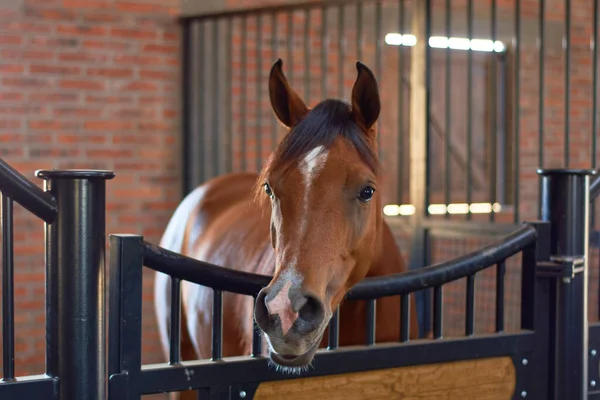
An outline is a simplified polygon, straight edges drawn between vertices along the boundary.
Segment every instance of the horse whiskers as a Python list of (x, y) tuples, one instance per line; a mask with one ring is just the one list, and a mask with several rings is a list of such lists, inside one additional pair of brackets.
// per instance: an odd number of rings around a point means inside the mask
[(268, 363), (269, 367), (274, 367), (276, 371), (283, 374), (292, 375), (296, 375), (298, 376), (312, 368), (314, 369), (314, 358), (309, 365), (298, 367), (280, 366), (282, 365), (277, 364), (270, 359), (268, 359)]

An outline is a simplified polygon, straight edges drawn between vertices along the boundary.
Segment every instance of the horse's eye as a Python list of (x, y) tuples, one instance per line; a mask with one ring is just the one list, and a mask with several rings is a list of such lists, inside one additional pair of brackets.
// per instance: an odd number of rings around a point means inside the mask
[(365, 186), (361, 191), (358, 196), (359, 200), (363, 202), (367, 202), (370, 201), (375, 191), (374, 187), (369, 186)]
[(273, 197), (273, 193), (271, 189), (271, 188), (268, 183), (266, 183), (262, 186), (264, 186), (264, 189), (267, 195), (272, 198)]

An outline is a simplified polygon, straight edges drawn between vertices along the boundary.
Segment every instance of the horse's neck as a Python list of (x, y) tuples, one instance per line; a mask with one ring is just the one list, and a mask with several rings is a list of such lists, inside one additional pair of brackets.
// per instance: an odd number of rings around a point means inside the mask
[(370, 268), (366, 276), (382, 276), (402, 272), (406, 270), (406, 267), (394, 237), (388, 225), (382, 220), (380, 231), (380, 244), (374, 258)]

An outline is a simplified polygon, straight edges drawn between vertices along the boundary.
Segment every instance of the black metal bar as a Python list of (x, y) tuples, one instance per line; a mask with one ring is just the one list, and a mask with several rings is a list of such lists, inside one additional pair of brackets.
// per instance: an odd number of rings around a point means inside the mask
[(181, 47), (181, 61), (182, 75), (181, 84), (182, 108), (181, 123), (182, 133), (183, 163), (182, 178), (183, 182), (181, 198), (185, 197), (192, 189), (193, 185), (192, 180), (193, 175), (190, 170), (194, 164), (191, 158), (191, 139), (192, 133), (190, 120), (191, 116), (190, 112), (192, 99), (190, 84), (191, 82), (190, 75), (192, 59), (191, 50), (191, 26), (190, 22), (186, 21), (181, 26), (182, 43)]
[[(473, 64), (473, 51), (470, 47), (470, 43), (467, 55), (468, 59), (467, 70), (467, 133), (467, 166), (466, 170), (467, 174), (467, 198), (466, 202), (470, 205), (472, 202), (472, 185), (473, 187), (472, 176), (473, 172), (472, 165), (472, 125), (473, 93), (473, 80), (472, 76)], [(468, 0), (467, 13), (467, 27), (469, 43), (473, 38), (473, 0)], [(469, 209), (466, 215), (466, 219), (469, 220), (473, 217)]]
[(114, 178), (114, 173), (110, 171), (78, 171), (40, 170), (35, 175), (45, 180), (45, 185), (57, 199), (58, 211), (57, 217), (50, 227), (51, 234), (47, 243), (48, 248), (55, 248), (52, 258), (47, 260), (52, 276), (47, 276), (48, 287), (57, 290), (55, 300), (47, 310), (47, 319), (56, 321), (51, 326), (58, 329), (47, 336), (47, 346), (57, 358), (57, 364), (61, 387), (61, 400), (82, 399), (98, 400), (105, 399), (105, 383), (107, 378), (105, 362), (105, 244), (106, 180)]
[(321, 62), (321, 96), (324, 100), (327, 96), (327, 77), (328, 73), (327, 64), (327, 58), (329, 50), (329, 43), (327, 31), (327, 9), (324, 5), (321, 9)]
[(43, 375), (35, 375), (33, 376), (29, 376), (25, 379), (14, 380), (10, 381), (0, 381), (0, 397), (3, 399), (20, 399), (51, 400), (58, 399), (59, 393), (59, 378), (53, 378)]
[[(278, 33), (278, 21), (277, 14), (273, 13), (271, 18), (272, 24), (272, 36), (271, 45), (273, 57), (274, 59), (278, 58), (277, 54), (278, 50), (277, 31)], [(273, 151), (277, 145), (277, 138), (278, 122), (276, 117), (272, 116), (271, 132), (271, 150)]]
[[(539, 87), (538, 94), (538, 106), (539, 110), (538, 117), (538, 128), (539, 132), (538, 145), (538, 166), (543, 169), (544, 163), (544, 155), (545, 107), (545, 34), (545, 0), (539, 0), (539, 14), (538, 18), (539, 32), (539, 56), (538, 83)], [(538, 192), (538, 204), (541, 204), (542, 199), (541, 182), (541, 178), (540, 176)], [(538, 211), (538, 218), (541, 218), (541, 207)]]
[[(593, 45), (592, 86), (593, 87), (592, 92), (593, 97), (592, 104), (592, 120), (591, 143), (591, 168), (595, 169), (597, 163), (596, 159), (597, 149), (598, 119), (596, 110), (598, 110), (598, 90), (597, 86), (598, 82), (598, 24), (599, 0), (594, 0), (593, 17)], [(592, 226), (594, 225), (595, 213), (592, 213)]]
[(196, 65), (196, 69), (193, 74), (199, 82), (193, 89), (197, 89), (194, 93), (194, 101), (193, 109), (198, 111), (193, 115), (197, 115), (195, 123), (195, 127), (196, 132), (193, 145), (190, 149), (191, 153), (189, 157), (190, 160), (196, 160), (197, 173), (198, 179), (194, 182), (194, 186), (207, 180), (208, 176), (206, 169), (206, 150), (205, 146), (206, 142), (206, 120), (208, 117), (206, 109), (206, 93), (207, 89), (206, 76), (206, 69), (207, 59), (202, 55), (206, 54), (206, 30), (205, 23), (197, 23), (198, 35), (198, 52), (195, 59), (200, 65)]
[(259, 14), (257, 18), (257, 53), (256, 57), (257, 67), (256, 75), (257, 83), (255, 87), (256, 93), (257, 110), (256, 113), (256, 129), (255, 133), (256, 145), (256, 170), (261, 172), (262, 166), (262, 141), (263, 137), (262, 132), (262, 93), (263, 85), (261, 85), (262, 81), (262, 62), (263, 58), (262, 53), (262, 21), (263, 15)]
[(356, 48), (357, 60), (362, 61), (362, 47), (363, 25), (363, 6), (361, 2), (356, 5)]
[(466, 315), (465, 334), (468, 336), (473, 335), (474, 331), (474, 321), (475, 299), (474, 293), (475, 291), (475, 275), (469, 275), (467, 278), (466, 309)]
[(247, 63), (247, 16), (243, 16), (241, 23), (241, 36), (242, 34), (241, 43), (241, 86), (240, 109), (240, 138), (241, 160), (241, 168), (243, 172), (246, 172), (248, 167), (248, 155), (246, 150), (247, 142), (247, 76), (248, 72)]
[[(420, 340), (403, 344), (393, 343), (379, 344), (367, 347), (368, 351), (362, 346), (352, 346), (332, 351), (318, 351), (315, 357), (316, 368), (312, 368), (302, 374), (303, 378), (380, 369), (395, 368), (414, 365), (416, 360), (422, 364), (442, 363), (469, 359), (473, 353), (481, 357), (496, 357), (527, 353), (536, 346), (534, 332), (519, 333), (498, 335), (486, 335), (478, 337), (440, 340), (434, 343)], [(162, 393), (168, 390), (184, 390), (190, 387), (200, 387), (225, 385), (231, 385), (233, 380), (240, 384), (268, 381), (278, 381), (290, 379), (289, 375), (268, 367), (269, 360), (265, 358), (254, 358), (248, 357), (238, 361), (214, 363), (208, 360), (194, 361), (181, 366), (169, 367), (162, 364), (145, 367), (137, 383), (143, 394)], [(127, 377), (118, 377), (124, 381)]]
[(181, 355), (180, 351), (181, 341), (181, 282), (179, 278), (171, 277), (171, 296), (170, 303), (171, 301), (170, 314), (170, 341), (169, 345), (170, 349), (169, 362), (171, 364), (177, 364), (181, 362)]
[(223, 292), (219, 290), (213, 290), (213, 298), (212, 321), (212, 335), (211, 339), (212, 347), (212, 361), (219, 361), (222, 357), (222, 349), (223, 315)]
[[(281, 12), (296, 11), (321, 7), (321, 4), (314, 2), (306, 2), (304, 3), (296, 3), (277, 5), (271, 5), (247, 8), (242, 8), (234, 10), (214, 12), (210, 13), (204, 13), (197, 15), (182, 16), (178, 18), (180, 21), (191, 20), (199, 21), (202, 20), (211, 20), (218, 18), (246, 15), (252, 15), (265, 12)], [(355, 5), (361, 3), (369, 3), (376, 0), (330, 0), (329, 3), (335, 6), (344, 5)]]
[[(554, 262), (553, 267), (560, 270), (556, 277), (556, 306), (554, 346), (555, 375), (552, 380), (555, 384), (555, 398), (564, 399), (587, 399), (588, 384), (587, 379), (588, 363), (587, 348), (588, 344), (587, 287), (587, 270), (589, 259), (589, 210), (590, 176), (596, 172), (592, 170), (547, 169), (537, 171), (542, 177), (542, 220), (550, 222), (552, 227), (550, 241), (550, 259)], [(570, 265), (572, 270), (565, 269)]]
[(496, 269), (496, 286), (495, 323), (495, 331), (500, 332), (504, 331), (504, 304), (505, 282), (505, 273), (506, 271), (505, 260), (497, 262)]
[[(398, 45), (398, 109), (397, 113), (398, 117), (398, 138), (397, 167), (397, 203), (402, 205), (404, 192), (404, 162), (405, 158), (404, 131), (404, 87), (403, 83), (404, 77), (404, 46)], [(404, 35), (404, 10), (405, 0), (398, 0), (398, 8), (399, 12), (398, 17), (398, 22), (399, 34)]]
[(328, 335), (328, 350), (336, 350), (339, 346), (339, 307), (337, 307), (333, 314), (333, 315), (329, 323), (328, 330), (329, 328)]
[(433, 287), (433, 320), (434, 338), (438, 339), (442, 337), (443, 333), (443, 287), (440, 285)]
[(367, 314), (366, 329), (366, 344), (371, 345), (375, 344), (376, 332), (376, 299), (369, 299), (366, 303)]
[(564, 167), (568, 169), (570, 162), (570, 146), (569, 142), (570, 122), (570, 100), (571, 96), (570, 92), (571, 86), (570, 78), (571, 74), (571, 4), (570, 0), (564, 0), (565, 14), (565, 38), (564, 42), (565, 50), (565, 70), (564, 74), (565, 96), (564, 100), (565, 102), (564, 125), (564, 155), (565, 163)]
[(14, 237), (13, 200), (4, 194), (2, 196), (2, 214), (0, 214), (2, 227), (2, 333), (3, 345), (2, 349), (3, 361), (3, 381), (9, 381), (15, 378), (15, 357), (14, 294)]
[[(375, 44), (376, 48), (375, 63), (375, 71), (380, 87), (383, 87), (383, 34), (382, 11), (382, 6), (381, 1), (377, 1), (375, 7)], [(383, 155), (382, 144), (382, 140), (380, 132), (377, 132), (378, 156), (381, 158)]]
[(220, 155), (222, 146), (221, 139), (221, 128), (220, 123), (221, 101), (220, 78), (219, 71), (221, 67), (221, 60), (219, 56), (221, 45), (220, 47), (219, 21), (215, 19), (212, 23), (213, 28), (212, 33), (213, 44), (212, 45), (212, 60), (213, 64), (212, 69), (213, 75), (211, 84), (213, 89), (211, 103), (212, 107), (212, 132), (218, 132), (218, 134), (212, 134), (212, 159), (213, 177), (219, 176), (221, 172), (221, 157)]
[(338, 11), (338, 66), (337, 70), (338, 72), (338, 96), (342, 99), (344, 92), (344, 70), (345, 48), (344, 26), (345, 16), (345, 10), (343, 5), (340, 5)]
[(519, 202), (520, 164), (519, 149), (520, 151), (520, 60), (521, 20), (521, 1), (517, 0), (515, 3), (515, 56), (514, 79), (515, 83), (513, 100), (514, 108), (514, 134), (513, 140), (514, 160), (513, 183), (513, 220), (516, 224), (520, 218)]
[[(251, 356), (254, 357), (260, 357), (262, 354), (262, 340), (260, 328), (254, 319), (253, 320), (253, 325), (254, 327), (253, 331), (252, 352)], [(254, 297), (254, 309), (256, 305), (256, 297)]]
[[(346, 300), (363, 300), (404, 294), (444, 284), (473, 274), (497, 263), (519, 252), (537, 239), (535, 229), (527, 225), (522, 226), (498, 241), (473, 252), (448, 261), (401, 273), (377, 277), (367, 277), (349, 290)], [(144, 266), (195, 283), (220, 290), (254, 296), (271, 281), (272, 277), (245, 272), (229, 268), (225, 268), (201, 261), (173, 252), (144, 241)]]
[(400, 337), (400, 341), (405, 342), (409, 341), (410, 323), (410, 299), (409, 294), (404, 294), (400, 296), (401, 306), (401, 316)]
[(310, 47), (311, 49), (310, 40), (310, 10), (306, 9), (304, 13), (304, 50), (303, 48), (304, 56), (304, 66), (303, 64), (304, 72), (304, 102), (308, 104), (310, 101)]
[(293, 87), (294, 69), (293, 59), (294, 51), (294, 24), (293, 11), (289, 11), (287, 15), (288, 17), (287, 28), (288, 38), (287, 42), (288, 62), (288, 69), (287, 73), (289, 82)]
[(515, 66), (514, 73), (515, 89), (513, 97), (514, 111), (515, 109), (513, 144), (514, 158), (513, 162), (514, 166), (513, 177), (513, 220), (516, 224), (520, 219), (519, 204), (519, 166), (521, 161), (519, 157), (521, 122), (521, 97), (520, 93), (521, 89), (521, 1), (517, 0), (515, 4)]
[[(109, 293), (110, 311), (108, 315), (110, 344), (109, 349), (109, 373), (110, 379), (108, 399), (136, 400), (140, 398), (140, 393), (143, 389), (137, 384), (141, 370), (142, 348), (142, 317), (143, 268), (142, 237), (135, 235), (110, 235), (110, 268)], [(125, 376), (127, 381), (119, 385), (118, 376)], [(175, 368), (182, 364), (170, 364), (168, 368)]]
[[(498, 102), (498, 95), (497, 91), (498, 83), (498, 57), (492, 57), (490, 66), (492, 82), (490, 86), (490, 143), (490, 176), (489, 180), (490, 198), (490, 203), (493, 205), (497, 200), (497, 154), (498, 128), (497, 124)], [(491, 39), (493, 44), (495, 44), (497, 35), (497, 5), (496, 0), (492, 0), (490, 14)], [(489, 214), (490, 223), (495, 221), (495, 212), (491, 211)]]
[[(451, 113), (452, 109), (451, 90), (452, 85), (451, 72), (451, 49), (449, 45), (445, 51), (445, 58), (446, 62), (445, 69), (445, 134), (444, 159), (445, 167), (444, 178), (445, 182), (444, 189), (444, 201), (447, 206), (451, 201), (451, 137), (452, 128), (451, 130), (452, 117)], [(451, 0), (446, 0), (445, 7), (445, 18), (446, 37), (451, 38), (451, 31), (452, 15)], [(449, 213), (445, 213), (444, 218), (449, 219), (450, 215)]]
[(233, 66), (233, 23), (232, 19), (227, 19), (226, 28), (226, 41), (225, 45), (226, 49), (226, 56), (225, 67), (226, 71), (225, 88), (225, 99), (226, 115), (225, 117), (226, 133), (228, 139), (224, 157), (224, 164), (228, 173), (233, 172), (233, 132), (232, 97), (232, 84), (233, 78), (232, 74)]
[(50, 224), (56, 217), (57, 209), (56, 199), (49, 193), (45, 192), (30, 181), (0, 157), (0, 192), (7, 196), (44, 221)]

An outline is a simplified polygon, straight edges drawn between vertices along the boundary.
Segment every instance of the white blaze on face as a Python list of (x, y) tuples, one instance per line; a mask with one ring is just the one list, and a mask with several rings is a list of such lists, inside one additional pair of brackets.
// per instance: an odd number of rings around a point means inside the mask
[[(300, 164), (300, 171), (302, 174), (304, 187), (303, 212), (305, 216), (308, 211), (308, 208), (312, 184), (327, 162), (328, 152), (322, 145), (316, 147), (309, 152), (307, 154)], [(303, 216), (300, 229), (301, 237), (304, 236), (306, 228), (306, 219)]]
[(274, 315), (278, 315), (280, 319), (283, 335), (286, 335), (295, 321), (298, 317), (298, 312), (294, 312), (289, 296), (289, 291), (292, 284), (292, 280), (288, 280), (284, 285), (277, 295), (266, 304), (269, 314)]

